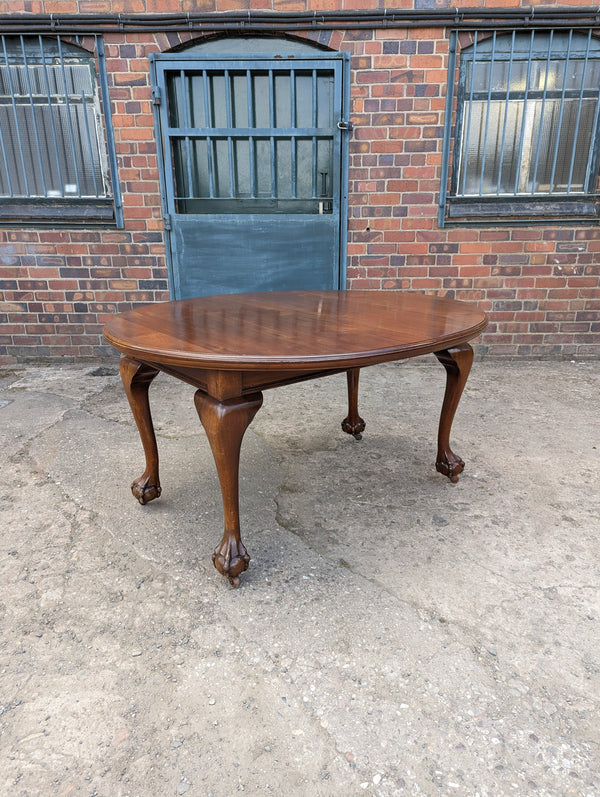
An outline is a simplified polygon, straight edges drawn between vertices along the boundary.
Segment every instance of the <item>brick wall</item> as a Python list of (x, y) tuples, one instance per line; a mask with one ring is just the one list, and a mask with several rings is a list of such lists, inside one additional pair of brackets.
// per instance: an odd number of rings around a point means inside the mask
[(579, 226), (475, 227), (439, 228), (437, 220), (447, 72), (448, 40), (435, 29), (346, 33), (342, 47), (353, 52), (353, 117), (356, 127), (351, 146), (348, 279), (350, 287), (358, 288), (426, 291), (477, 302), (488, 314), (491, 321), (478, 346), (479, 354), (539, 357), (594, 357), (600, 355), (600, 228), (593, 224)]
[[(352, 54), (352, 117), (355, 127), (350, 146), (348, 268), (349, 288), (426, 291), (478, 302), (490, 317), (490, 325), (478, 343), (478, 353), (498, 356), (593, 357), (600, 355), (600, 226), (440, 227), (437, 221), (449, 41), (443, 29), (422, 27), (407, 29), (318, 31), (308, 37)], [(191, 34), (113, 33), (105, 35), (109, 86), (125, 221), (124, 230), (0, 228), (0, 364), (39, 357), (68, 360), (114, 356), (101, 337), (102, 324), (110, 313), (168, 297), (154, 129), (148, 71), (148, 54), (167, 50), (191, 38)], [(78, 0), (0, 0), (0, 13), (122, 13), (230, 10), (250, 7), (292, 11), (344, 7), (338, 2), (275, 2), (159, 0)], [(437, 0), (415, 0), (416, 8), (449, 6)], [(412, 7), (412, 2), (387, 3), (386, 7)], [(350, 6), (364, 9), (368, 5), (358, 0)], [(513, 7), (519, 3), (508, 0), (497, 5)]]
[(143, 304), (169, 299), (156, 149), (148, 69), (148, 54), (179, 44), (179, 36), (108, 35), (104, 36), (112, 115), (125, 224), (123, 229), (96, 229), (72, 231), (67, 229), (0, 229), (0, 289), (3, 301), (0, 307), (0, 362), (40, 358), (68, 360), (111, 357), (115, 354), (102, 337), (103, 324), (110, 314)]

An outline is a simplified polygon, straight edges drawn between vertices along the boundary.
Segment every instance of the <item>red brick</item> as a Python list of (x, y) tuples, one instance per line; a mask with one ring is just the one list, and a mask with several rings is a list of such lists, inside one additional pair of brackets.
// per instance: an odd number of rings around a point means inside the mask
[[(314, 32), (301, 36), (353, 53), (352, 117), (357, 127), (351, 141), (349, 217), (348, 278), (350, 286), (392, 290), (422, 290), (479, 302), (494, 317), (484, 337), (487, 350), (499, 355), (559, 355), (571, 352), (600, 354), (591, 326), (600, 316), (600, 229), (590, 226), (437, 227), (437, 209), (445, 103), (447, 39), (440, 29), (420, 28)], [(107, 307), (124, 307), (168, 298), (166, 291), (139, 291), (139, 280), (167, 279), (158, 180), (156, 144), (147, 67), (148, 53), (165, 50), (196, 37), (193, 31), (177, 34), (106, 34), (110, 90), (117, 136), (117, 156), (125, 200), (125, 230), (0, 230), (0, 247), (11, 245), (10, 262), (0, 272), (0, 278), (31, 281), (3, 292), (22, 308), (5, 316), (21, 340), (29, 339), (33, 351), (39, 344), (35, 335), (26, 335), (24, 324), (30, 330), (55, 329), (41, 334), (41, 343), (68, 357), (91, 356), (102, 350), (101, 325)], [(110, 7), (112, 12), (148, 12), (209, 11), (246, 8), (341, 10), (342, 0), (274, 0), (160, 0), (87, 0), (87, 9)], [(48, 0), (37, 12), (74, 13), (64, 10), (76, 0)], [(406, 52), (383, 52), (387, 39), (407, 46)], [(414, 0), (389, 0), (389, 8), (413, 8)], [(93, 306), (95, 313), (75, 312), (74, 304)], [(532, 324), (551, 324), (547, 332), (534, 332)], [(362, 10), (365, 0), (350, 0)]]

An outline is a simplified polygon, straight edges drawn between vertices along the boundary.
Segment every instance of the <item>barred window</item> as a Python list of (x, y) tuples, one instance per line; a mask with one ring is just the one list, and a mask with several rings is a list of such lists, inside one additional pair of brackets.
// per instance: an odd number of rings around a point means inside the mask
[(117, 217), (106, 143), (110, 145), (113, 156), (112, 131), (108, 124), (106, 142), (102, 124), (102, 106), (96, 74), (96, 60), (93, 54), (59, 37), (25, 36), (0, 36), (0, 224), (10, 220), (78, 224), (116, 222)]
[(452, 174), (446, 217), (474, 221), (492, 217), (511, 219), (558, 217), (565, 219), (598, 217), (597, 189), (599, 152), (600, 42), (589, 32), (531, 30), (526, 33), (473, 32), (471, 45), (461, 49), (460, 58)]

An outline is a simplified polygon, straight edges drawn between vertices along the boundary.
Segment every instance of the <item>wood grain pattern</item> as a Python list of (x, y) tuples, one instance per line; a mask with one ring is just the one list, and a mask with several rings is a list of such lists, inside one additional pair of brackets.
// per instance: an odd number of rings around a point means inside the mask
[(236, 370), (264, 369), (276, 366), (281, 370), (299, 370), (305, 366), (354, 367), (453, 347), (478, 335), (486, 326), (485, 314), (474, 305), (422, 294), (370, 291), (292, 291), (214, 296), (150, 305), (114, 316), (105, 327), (105, 337), (119, 351), (139, 359), (165, 364)]

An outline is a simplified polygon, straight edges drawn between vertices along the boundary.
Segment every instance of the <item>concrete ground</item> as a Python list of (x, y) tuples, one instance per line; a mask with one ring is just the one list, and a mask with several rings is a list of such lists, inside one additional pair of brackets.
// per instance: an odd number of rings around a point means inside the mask
[(210, 556), (222, 533), (220, 494), (209, 446), (193, 407), (193, 389), (161, 374), (150, 389), (162, 463), (163, 497), (144, 508), (133, 499), (128, 485), (144, 469), (141, 446), (114, 364), (0, 368), (1, 562), (0, 593), (0, 794), (33, 796), (278, 795), (600, 795), (600, 363), (475, 363), (453, 427), (453, 448), (468, 464), (457, 486), (434, 470), (436, 428), (445, 372), (433, 359), (364, 369), (361, 378), (361, 412), (368, 426), (359, 443), (339, 429), (346, 411), (343, 375), (271, 391), (243, 441), (241, 491), (243, 536), (253, 560), (237, 591), (213, 569)]

